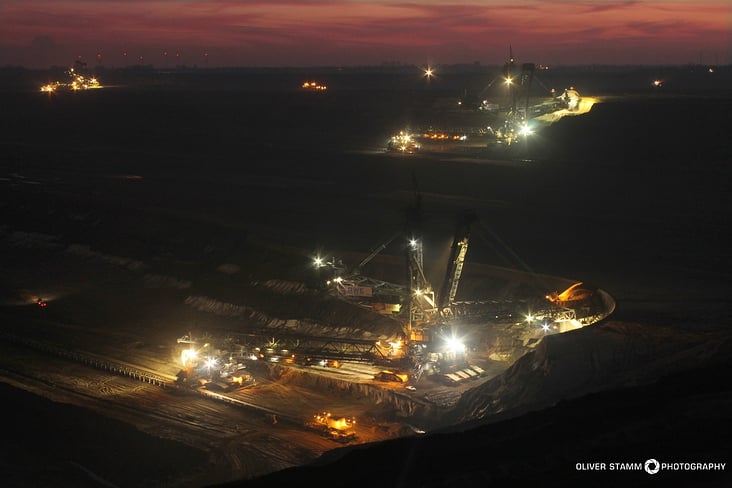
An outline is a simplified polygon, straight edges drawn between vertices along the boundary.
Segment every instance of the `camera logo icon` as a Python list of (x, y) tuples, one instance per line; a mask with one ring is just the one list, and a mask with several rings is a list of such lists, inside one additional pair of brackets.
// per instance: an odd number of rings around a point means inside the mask
[(660, 468), (660, 464), (657, 460), (653, 459), (649, 459), (645, 461), (644, 468), (647, 473), (651, 474), (655, 474), (659, 472)]

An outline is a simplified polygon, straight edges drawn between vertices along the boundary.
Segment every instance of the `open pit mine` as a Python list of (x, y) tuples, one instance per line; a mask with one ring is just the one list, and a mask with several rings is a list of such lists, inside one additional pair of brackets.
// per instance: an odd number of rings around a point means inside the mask
[[(606, 291), (571, 279), (482, 264), (466, 264), (471, 228), (478, 219), (472, 212), (462, 212), (457, 218), (450, 253), (441, 284), (434, 286), (425, 275), (420, 198), (408, 212), (407, 225), (367, 253), (342, 256), (315, 256), (310, 266), (313, 278), (309, 283), (275, 279), (250, 283), (235, 303), (208, 296), (188, 295), (184, 303), (194, 311), (228, 319), (229, 325), (186, 331), (176, 340), (180, 366), (175, 383), (176, 387), (228, 402), (241, 401), (257, 383), (257, 377), (283, 379), (316, 392), (337, 391), (367, 401), (388, 411), (386, 418), (410, 431), (424, 432), (441, 425), (464, 394), (498, 376), (549, 336), (577, 330), (605, 319), (614, 312), (615, 301)], [(270, 415), (312, 427), (342, 442), (359, 442), (355, 421), (332, 423), (330, 415), (353, 418), (353, 412), (332, 412), (328, 410), (309, 412), (274, 402), (260, 406)], [(382, 253), (393, 245), (403, 255)]]

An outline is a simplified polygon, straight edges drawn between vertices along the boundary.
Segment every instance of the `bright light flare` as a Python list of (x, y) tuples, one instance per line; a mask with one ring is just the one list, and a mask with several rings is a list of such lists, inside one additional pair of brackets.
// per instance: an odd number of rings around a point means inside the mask
[(525, 123), (520, 127), (519, 131), (520, 135), (525, 137), (528, 136), (532, 135), (534, 132), (532, 128), (526, 123)]
[(391, 150), (397, 149), (401, 152), (408, 153), (412, 153), (416, 151), (420, 146), (414, 139), (412, 135), (404, 131), (400, 131), (399, 134), (392, 136), (388, 145)]
[(191, 363), (195, 362), (198, 356), (196, 351), (192, 349), (184, 349), (181, 354), (181, 360), (183, 367), (187, 367)]
[(457, 338), (454, 337), (446, 339), (446, 352), (449, 353), (461, 354), (465, 352), (466, 348), (465, 344)]

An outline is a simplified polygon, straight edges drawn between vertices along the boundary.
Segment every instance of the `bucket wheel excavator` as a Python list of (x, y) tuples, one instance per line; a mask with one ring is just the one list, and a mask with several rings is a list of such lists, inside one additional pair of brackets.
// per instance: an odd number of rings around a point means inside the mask
[(452, 245), (446, 273), (438, 297), (438, 307), (441, 316), (445, 321), (453, 317), (451, 306), (454, 303), (468, 248), (470, 228), (477, 217), (473, 211), (468, 210), (463, 212), (458, 218), (457, 225)]

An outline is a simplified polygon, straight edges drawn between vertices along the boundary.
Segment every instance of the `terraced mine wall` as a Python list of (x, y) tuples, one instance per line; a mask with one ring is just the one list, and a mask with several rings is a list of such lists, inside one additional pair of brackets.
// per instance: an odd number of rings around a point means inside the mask
[(377, 384), (350, 381), (310, 372), (270, 363), (269, 368), (271, 376), (279, 381), (290, 383), (323, 392), (334, 391), (349, 395), (356, 399), (363, 398), (377, 405), (383, 406), (394, 412), (397, 417), (412, 420), (426, 419), (444, 413), (447, 409), (439, 405), (406, 395), (399, 390), (381, 387)]

